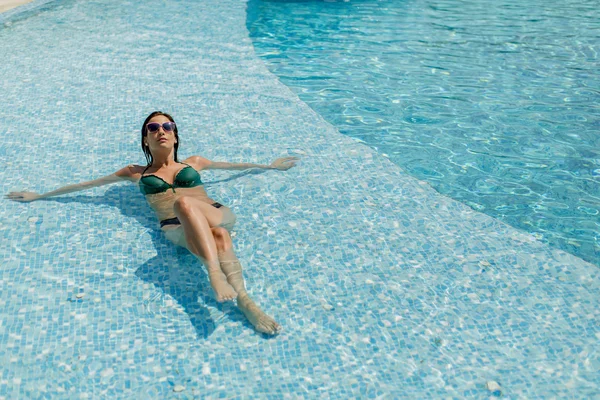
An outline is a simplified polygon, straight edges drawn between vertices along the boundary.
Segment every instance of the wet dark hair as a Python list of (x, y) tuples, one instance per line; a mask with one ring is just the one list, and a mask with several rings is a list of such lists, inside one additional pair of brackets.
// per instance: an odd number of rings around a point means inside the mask
[[(147, 125), (152, 118), (160, 115), (164, 116), (172, 122), (175, 122), (172, 116), (168, 114), (161, 111), (155, 111), (150, 114), (145, 120), (142, 127), (141, 134), (141, 144), (148, 164), (146, 165), (151, 165), (153, 161), (153, 157), (148, 146), (145, 145), (144, 140), (148, 133), (147, 129)], [(176, 142), (174, 146), (174, 161), (178, 163), (177, 153), (179, 145), (179, 141), (178, 130), (177, 125), (175, 125), (174, 132)]]

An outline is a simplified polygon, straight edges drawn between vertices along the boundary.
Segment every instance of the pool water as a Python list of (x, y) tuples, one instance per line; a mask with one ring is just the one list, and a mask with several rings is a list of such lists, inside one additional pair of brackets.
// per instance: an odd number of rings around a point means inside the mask
[(172, 113), (179, 127), (180, 157), (198, 154), (216, 161), (268, 163), (278, 157), (296, 155), (302, 161), (290, 171), (202, 171), (202, 179), (213, 199), (231, 207), (239, 219), (232, 233), (236, 252), (244, 266), (249, 294), (284, 327), (282, 334), (270, 339), (256, 333), (234, 305), (216, 303), (205, 272), (193, 255), (168, 243), (137, 186), (125, 182), (27, 204), (0, 200), (0, 399), (43, 398), (233, 398), (489, 398), (488, 382), (498, 382), (503, 398), (594, 398), (599, 396), (600, 274), (598, 267), (436, 191), (371, 148), (342, 134), (276, 78), (258, 57), (246, 27), (247, 3), (241, 0), (166, 1), (80, 0), (35, 1), (20, 15), (16, 11), (0, 20), (0, 138), (0, 192), (22, 190), (46, 192), (58, 187), (107, 175), (126, 165), (144, 163), (139, 134), (145, 116), (157, 109)]
[(390, 0), (366, 1), (286, 1), (250, 0), (247, 25), (257, 53), (284, 84), (343, 133), (365, 143), (414, 176), (431, 183), (436, 190), (485, 213), (536, 235), (539, 239), (600, 266), (600, 99), (599, 57), (600, 49), (600, 10), (596, 1), (469, 1), (412, 1)]

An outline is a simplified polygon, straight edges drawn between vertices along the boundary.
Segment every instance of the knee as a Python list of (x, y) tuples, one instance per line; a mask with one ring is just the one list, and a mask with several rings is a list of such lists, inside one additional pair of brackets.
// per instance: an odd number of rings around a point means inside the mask
[(185, 196), (178, 198), (174, 203), (174, 207), (175, 211), (179, 214), (188, 215), (192, 212), (193, 206), (193, 199), (190, 197)]
[(216, 243), (219, 251), (226, 251), (232, 247), (232, 241), (228, 231), (222, 227), (211, 228)]
[(231, 238), (228, 231), (225, 228), (221, 227), (215, 227), (211, 229), (216, 240), (217, 239), (227, 243), (231, 243)]

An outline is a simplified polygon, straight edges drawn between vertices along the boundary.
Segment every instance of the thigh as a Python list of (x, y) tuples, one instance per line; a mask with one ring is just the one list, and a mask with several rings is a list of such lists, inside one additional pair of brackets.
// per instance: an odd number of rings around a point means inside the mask
[(221, 222), (218, 226), (226, 229), (229, 231), (231, 231), (236, 221), (236, 217), (234, 213), (228, 208), (224, 206), (218, 209), (222, 210), (223, 217)]
[(187, 249), (187, 242), (185, 237), (185, 233), (183, 228), (180, 224), (175, 226), (171, 225), (170, 226), (162, 228), (164, 234), (167, 239), (176, 245), (183, 247)]
[[(194, 208), (194, 210), (201, 212), (203, 216), (207, 219), (208, 223), (211, 228), (221, 226), (225, 227), (229, 226), (232, 227), (235, 222), (235, 216), (231, 210), (228, 207), (224, 206), (217, 208), (208, 203), (202, 201), (194, 198), (185, 196), (187, 197), (179, 200), (185, 201), (186, 205)], [(177, 209), (179, 208), (175, 207), (175, 212), (180, 221), (186, 217)]]

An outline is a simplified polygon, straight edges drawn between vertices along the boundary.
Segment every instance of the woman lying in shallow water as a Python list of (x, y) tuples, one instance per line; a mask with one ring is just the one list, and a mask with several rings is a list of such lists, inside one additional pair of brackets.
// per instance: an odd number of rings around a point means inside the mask
[(178, 161), (177, 154), (179, 139), (177, 127), (172, 117), (168, 114), (158, 111), (148, 115), (142, 127), (142, 147), (148, 162), (147, 166), (131, 165), (123, 168), (111, 175), (95, 180), (67, 186), (44, 194), (28, 192), (12, 192), (7, 195), (9, 199), (22, 202), (28, 202), (127, 180), (138, 183), (140, 189), (157, 215), (162, 230), (167, 238), (175, 244), (186, 248), (200, 259), (206, 267), (212, 288), (219, 302), (236, 299), (239, 308), (258, 331), (270, 334), (277, 334), (282, 328), (255, 304), (246, 291), (240, 263), (234, 253), (229, 232), (234, 224), (236, 217), (230, 209), (209, 198), (204, 188), (198, 171), (206, 169), (222, 169), (237, 170), (255, 168), (286, 170), (294, 166), (298, 158), (292, 157), (279, 158), (270, 165), (262, 165), (243, 163), (214, 162), (198, 156), (192, 156), (182, 162)]

